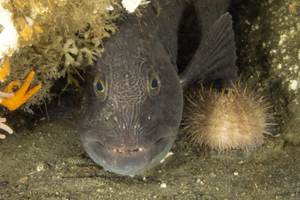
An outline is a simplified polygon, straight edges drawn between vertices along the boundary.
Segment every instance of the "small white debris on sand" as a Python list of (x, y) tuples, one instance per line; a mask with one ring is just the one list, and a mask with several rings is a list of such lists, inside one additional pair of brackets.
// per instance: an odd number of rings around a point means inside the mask
[(168, 152), (166, 156), (159, 162), (162, 163), (166, 160), (164, 159), (168, 158), (170, 156), (174, 155), (173, 154), (172, 152)]

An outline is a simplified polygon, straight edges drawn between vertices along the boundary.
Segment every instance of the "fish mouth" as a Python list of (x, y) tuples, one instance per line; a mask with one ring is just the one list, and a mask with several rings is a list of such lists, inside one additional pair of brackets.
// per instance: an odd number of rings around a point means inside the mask
[(124, 155), (129, 154), (131, 155), (146, 151), (148, 149), (144, 147), (140, 147), (142, 148), (138, 148), (133, 150), (129, 150), (115, 149), (117, 148), (110, 149), (113, 153), (117, 154), (121, 154)]
[(141, 146), (133, 149), (129, 149), (109, 147), (98, 141), (93, 141), (85, 142), (84, 145), (86, 151), (89, 155), (96, 163), (100, 165), (105, 169), (112, 172), (123, 175), (135, 175), (139, 174), (148, 169), (158, 164), (165, 156), (169, 152), (172, 147), (175, 140), (175, 136), (170, 136), (161, 138), (153, 144), (146, 146)]

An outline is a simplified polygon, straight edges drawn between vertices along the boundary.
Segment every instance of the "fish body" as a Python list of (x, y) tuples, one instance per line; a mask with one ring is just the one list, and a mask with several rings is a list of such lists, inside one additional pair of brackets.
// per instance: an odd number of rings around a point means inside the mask
[[(73, 117), (79, 133), (80, 138), (86, 151), (93, 160), (107, 170), (124, 175), (133, 175), (138, 174), (158, 164), (171, 149), (177, 135), (182, 117), (183, 103), (183, 89), (192, 83), (212, 74), (217, 78), (225, 77), (226, 80), (236, 76), (235, 55), (235, 47), (233, 39), (232, 22), (229, 14), (223, 15), (206, 34), (194, 57), (183, 73), (178, 76), (176, 62), (177, 56), (178, 26), (185, 1), (178, 0), (176, 1), (158, 1), (160, 10), (151, 6), (140, 10), (141, 15), (127, 14), (124, 21), (119, 23), (117, 33), (104, 44), (105, 52), (97, 61), (96, 65), (92, 67), (83, 75), (84, 80), (77, 92), (72, 102)], [(216, 73), (217, 69), (223, 73)]]

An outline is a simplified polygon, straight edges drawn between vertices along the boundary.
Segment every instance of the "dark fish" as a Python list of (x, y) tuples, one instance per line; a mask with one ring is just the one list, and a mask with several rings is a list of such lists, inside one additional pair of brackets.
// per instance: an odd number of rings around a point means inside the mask
[[(136, 14), (126, 14), (126, 20), (119, 24), (117, 34), (104, 43), (105, 53), (98, 59), (97, 64), (84, 74), (84, 81), (73, 99), (73, 116), (82, 142), (86, 151), (93, 160), (107, 170), (124, 175), (132, 175), (139, 174), (149, 168), (158, 164), (170, 150), (178, 132), (182, 116), (183, 104), (183, 88), (207, 76), (210, 80), (221, 79), (229, 80), (236, 77), (234, 32), (233, 34), (231, 17), (228, 13), (223, 15), (217, 20), (209, 15), (209, 11), (203, 1), (196, 1), (197, 12), (204, 11), (199, 16), (205, 35), (195, 55), (183, 73), (178, 76), (176, 63), (177, 53), (177, 39), (178, 26), (185, 0), (171, 1), (161, 0), (158, 5), (162, 10), (156, 14), (157, 9), (151, 6), (140, 10), (142, 15), (138, 18)], [(216, 21), (213, 25), (204, 23), (203, 19)], [(204, 31), (210, 27), (210, 31)]]

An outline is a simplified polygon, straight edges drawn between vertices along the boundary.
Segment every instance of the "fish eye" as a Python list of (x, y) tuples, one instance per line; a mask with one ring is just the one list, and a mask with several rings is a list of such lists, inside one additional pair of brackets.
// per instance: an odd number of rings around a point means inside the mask
[(102, 79), (98, 76), (96, 76), (96, 77), (93, 84), (93, 88), (95, 93), (100, 100), (100, 101), (104, 101), (106, 96), (106, 90), (104, 82), (104, 79)]
[(160, 89), (160, 80), (157, 74), (158, 73), (153, 72), (151, 74), (150, 72), (149, 87), (149, 91), (151, 95), (152, 96), (153, 96), (157, 95)]

